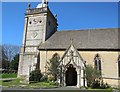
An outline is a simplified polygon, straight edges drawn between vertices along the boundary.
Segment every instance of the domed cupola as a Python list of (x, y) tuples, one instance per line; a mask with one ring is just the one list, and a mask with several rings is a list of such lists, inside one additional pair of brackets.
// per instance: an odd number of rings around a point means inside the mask
[(42, 3), (38, 4), (36, 8), (40, 8), (47, 7), (48, 1), (49, 0), (42, 0)]

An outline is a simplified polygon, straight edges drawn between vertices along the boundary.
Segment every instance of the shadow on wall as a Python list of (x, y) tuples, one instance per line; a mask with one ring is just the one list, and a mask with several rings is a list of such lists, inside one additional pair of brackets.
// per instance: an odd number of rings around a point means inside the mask
[(120, 88), (120, 78), (118, 81), (118, 88)]

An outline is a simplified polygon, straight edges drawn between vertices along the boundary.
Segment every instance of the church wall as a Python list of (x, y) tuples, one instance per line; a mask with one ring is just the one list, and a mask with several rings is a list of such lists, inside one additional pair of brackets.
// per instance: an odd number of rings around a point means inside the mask
[(64, 53), (64, 51), (40, 51), (40, 66), (41, 72), (45, 72), (46, 70), (45, 71), (46, 62), (50, 60), (52, 57), (52, 55), (55, 55), (53, 54), (58, 53), (60, 56), (61, 58)]
[(79, 52), (82, 57), (86, 62), (88, 64), (94, 65), (94, 58), (97, 53), (100, 55), (101, 61), (102, 75), (103, 78), (105, 78), (104, 81), (113, 86), (117, 86), (118, 84), (118, 62), (117, 64), (118, 56), (118, 52), (111, 52), (105, 51), (101, 51), (95, 52), (97, 51), (91, 52), (87, 52), (89, 51), (83, 52), (85, 51), (79, 51)]
[(47, 24), (45, 24), (46, 22), (46, 16), (43, 15), (45, 14), (40, 14), (38, 15), (33, 15), (27, 17), (29, 17), (28, 20), (27, 31), (26, 35), (27, 33), (26, 38), (26, 46), (36, 46), (40, 44), (40, 42), (44, 41), (45, 37), (44, 34), (45, 36), (45, 32), (43, 31), (47, 30), (45, 28), (47, 27), (43, 26)]
[(79, 51), (79, 52), (82, 57), (86, 62), (88, 64), (94, 65), (94, 58), (97, 53), (100, 55), (101, 61), (101, 65), (103, 77), (116, 78), (118, 78), (118, 72), (117, 69), (118, 71), (118, 67), (117, 63), (118, 65), (117, 61), (118, 57), (118, 52), (111, 52), (103, 51), (99, 51), (95, 52), (97, 51), (92, 52), (84, 51)]
[(46, 51), (40, 51), (40, 69), (43, 74), (45, 71), (45, 67), (47, 59), (46, 55)]
[(56, 23), (55, 22), (49, 13), (47, 19), (47, 25), (46, 23), (47, 27), (46, 34), (46, 38), (44, 39), (48, 39), (57, 29)]
[[(105, 78), (104, 80), (108, 83), (112, 85), (118, 85), (118, 65), (117, 61), (118, 57), (118, 52), (116, 51), (79, 51), (80, 54), (84, 61), (86, 61), (86, 64), (89, 64), (94, 65), (94, 58), (97, 53), (100, 55), (101, 61), (102, 74), (103, 78)], [(40, 61), (42, 65), (41, 66), (42, 71), (44, 71), (43, 68), (44, 70), (43, 66), (44, 68), (43, 64), (45, 65), (46, 60), (49, 61), (55, 53), (58, 53), (60, 56), (61, 58), (62, 56), (63, 55), (65, 51), (59, 51), (55, 50), (57, 51), (46, 51), (48, 52), (44, 51), (39, 51), (41, 52), (41, 56), (42, 60), (41, 58), (42, 61)]]
[(114, 87), (119, 87), (119, 80), (115, 79), (103, 79), (104, 82), (109, 84), (110, 85)]
[(58, 53), (61, 58), (64, 53), (64, 51), (47, 51), (47, 55), (48, 59), (51, 59), (54, 54), (57, 53)]

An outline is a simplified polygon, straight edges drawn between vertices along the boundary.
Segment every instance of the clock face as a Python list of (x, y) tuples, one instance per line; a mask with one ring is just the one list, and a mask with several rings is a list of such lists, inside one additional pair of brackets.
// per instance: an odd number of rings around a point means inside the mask
[(38, 19), (33, 19), (33, 24), (37, 24), (39, 21)]

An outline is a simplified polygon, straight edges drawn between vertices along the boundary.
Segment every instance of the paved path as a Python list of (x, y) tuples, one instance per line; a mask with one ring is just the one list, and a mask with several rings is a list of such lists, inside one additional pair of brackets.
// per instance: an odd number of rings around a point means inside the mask
[(54, 88), (54, 90), (80, 90), (82, 89), (75, 87), (77, 86), (66, 86), (68, 87), (64, 87)]
[[(27, 91), (27, 90), (34, 90), (34, 91), (41, 90), (41, 91), (55, 91), (55, 90), (66, 90), (67, 91), (67, 90), (82, 90), (82, 89), (78, 88), (76, 86), (69, 86), (69, 87), (58, 87), (58, 88), (50, 88), (50, 89), (24, 89), (24, 88), (22, 89), (22, 88), (2, 88), (3, 90), (26, 90)], [(84, 89), (83, 90), (84, 90)]]
[(22, 89), (19, 89), (15, 88), (17, 89), (13, 88), (3, 88), (3, 91), (1, 92), (104, 92), (99, 90), (99, 91), (92, 90), (94, 91), (91, 90), (81, 89), (74, 86), (70, 86), (68, 87), (61, 87), (57, 88), (45, 89), (24, 89), (20, 88)]
[(77, 86), (71, 86), (67, 87), (63, 87), (53, 88), (48, 89), (50, 88), (46, 89), (48, 88), (44, 89), (31, 89), (33, 88), (28, 89), (22, 88), (24, 89), (20, 88), (4, 88), (3, 86), (3, 89), (8, 90), (80, 90), (82, 89), (75, 87)]
[(0, 80), (13, 80), (18, 78), (0, 78)]
[[(20, 89), (14, 88), (2, 88), (2, 92), (105, 92), (101, 89), (102, 90), (93, 90), (81, 89), (74, 86), (70, 86), (66, 87), (61, 87), (57, 88), (45, 89), (24, 89), (20, 88), (22, 89), (18, 88)], [(112, 92), (120, 92), (119, 91), (114, 89)], [(112, 91), (105, 91), (107, 92), (111, 92)]]

